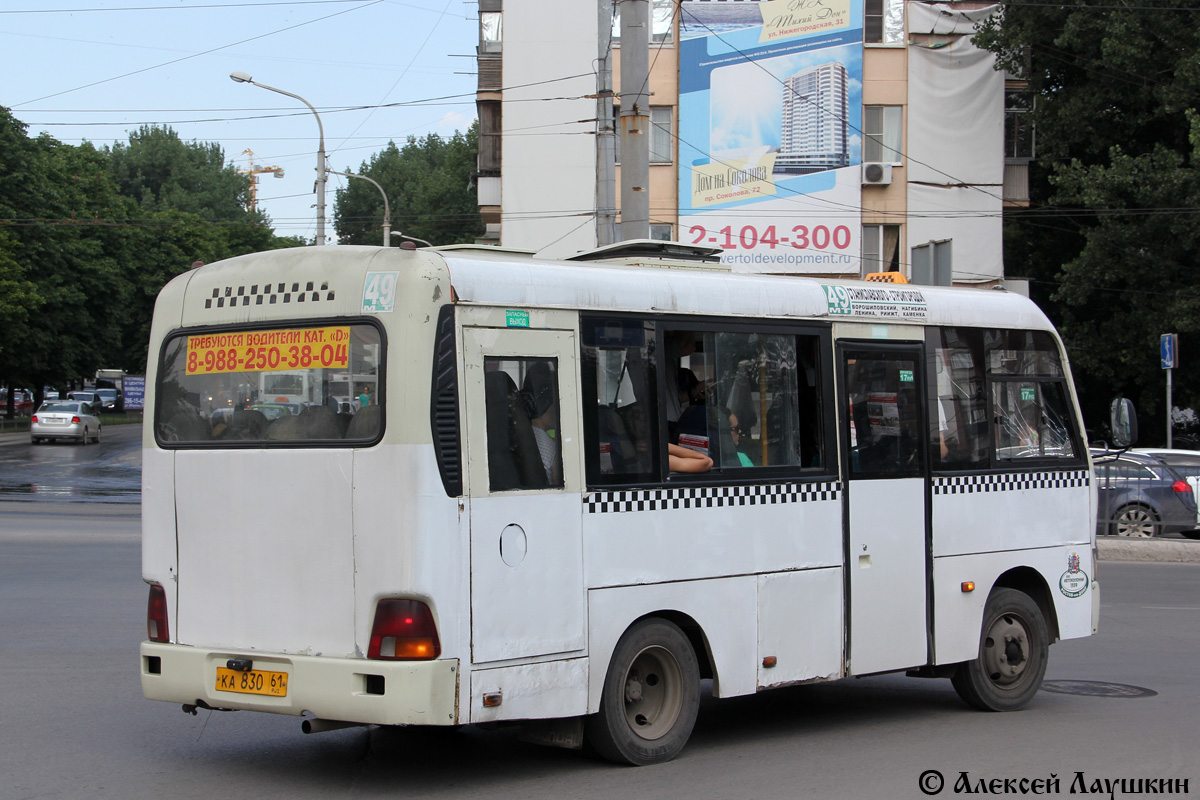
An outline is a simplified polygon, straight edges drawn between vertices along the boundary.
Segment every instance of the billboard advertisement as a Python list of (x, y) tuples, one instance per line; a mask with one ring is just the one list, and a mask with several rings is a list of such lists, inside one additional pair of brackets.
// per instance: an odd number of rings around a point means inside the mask
[(861, 260), (862, 4), (853, 0), (741, 0), (737, 2), (683, 0), (681, 9), (679, 128), (679, 240), (723, 248), (722, 260), (736, 271), (792, 273), (859, 273)]

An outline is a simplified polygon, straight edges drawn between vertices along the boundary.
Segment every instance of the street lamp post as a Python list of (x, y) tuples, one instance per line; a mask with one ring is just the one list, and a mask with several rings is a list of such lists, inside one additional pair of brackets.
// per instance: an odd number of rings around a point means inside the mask
[(315, 108), (301, 96), (281, 89), (256, 82), (246, 73), (235, 71), (230, 74), (230, 78), (236, 82), (243, 83), (248, 83), (298, 100), (308, 107), (316, 118), (319, 130), (319, 140), (316, 189), (317, 193), (317, 229), (315, 245), (322, 247), (325, 243), (325, 201), (326, 161), (323, 128), (320, 117)]
[(378, 189), (383, 199), (384, 205), (383, 230), (383, 247), (390, 247), (390, 208), (388, 199), (386, 193), (381, 185), (371, 178), (364, 175), (340, 172), (332, 170), (327, 170), (328, 174), (338, 175), (349, 178), (359, 178), (370, 182)]
[(390, 234), (394, 236), (422, 243), (423, 244), (428, 247), (434, 246), (428, 241), (397, 231)]

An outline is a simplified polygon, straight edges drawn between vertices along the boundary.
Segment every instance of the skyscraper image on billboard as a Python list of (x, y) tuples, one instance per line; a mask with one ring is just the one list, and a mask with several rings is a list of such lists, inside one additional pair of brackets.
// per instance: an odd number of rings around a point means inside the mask
[(725, 249), (723, 260), (739, 271), (802, 273), (858, 273), (860, 266), (861, 199), (862, 7), (848, 0), (781, 0), (724, 2), (684, 0), (681, 7), (679, 147), (680, 239)]

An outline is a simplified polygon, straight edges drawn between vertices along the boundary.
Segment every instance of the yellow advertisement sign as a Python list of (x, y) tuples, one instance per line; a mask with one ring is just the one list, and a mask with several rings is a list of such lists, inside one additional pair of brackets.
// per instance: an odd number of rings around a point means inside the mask
[(187, 342), (186, 375), (219, 374), (252, 371), (266, 372), (316, 368), (347, 368), (350, 331), (348, 326), (233, 332), (189, 336)]
[(773, 195), (776, 189), (772, 174), (776, 157), (776, 153), (767, 153), (755, 159), (731, 159), (719, 162), (692, 166), (692, 207), (696, 208)]
[(850, 27), (850, 0), (769, 0), (759, 4), (763, 20), (759, 42), (769, 42), (797, 36), (823, 33)]

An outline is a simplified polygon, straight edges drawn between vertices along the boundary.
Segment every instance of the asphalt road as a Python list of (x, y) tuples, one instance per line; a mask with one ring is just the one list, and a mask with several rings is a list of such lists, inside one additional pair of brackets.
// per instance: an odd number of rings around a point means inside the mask
[[(15, 800), (54, 798), (317, 798), (432, 797), (479, 798), (647, 797), (664, 798), (924, 798), (917, 783), (927, 769), (942, 772), (946, 798), (963, 772), (976, 779), (1059, 779), (1059, 795), (1067, 796), (1077, 770), (1092, 779), (1187, 778), (1192, 791), (1200, 794), (1200, 772), (1195, 725), (1200, 713), (1195, 664), (1200, 651), (1200, 565), (1107, 563), (1100, 568), (1104, 602), (1099, 636), (1053, 645), (1047, 680), (1078, 681), (1088, 694), (1041, 693), (1026, 710), (992, 715), (966, 708), (946, 681), (886, 676), (779, 690), (755, 696), (705, 702), (691, 743), (674, 763), (648, 768), (618, 768), (575, 753), (522, 743), (515, 728), (442, 730), (367, 728), (303, 736), (297, 718), (235, 713), (183, 714), (178, 706), (144, 700), (139, 691), (137, 646), (143, 637), (147, 587), (140, 580), (137, 508), (115, 504), (2, 503), (0, 518), (0, 798)], [(1098, 697), (1099, 682), (1144, 688), (1144, 696)]]
[(0, 434), (0, 500), (41, 501), (88, 503), (140, 503), (141, 453), (141, 424), (104, 424), (100, 444), (81, 445), (73, 442), (50, 442), (33, 446), (28, 432)]

